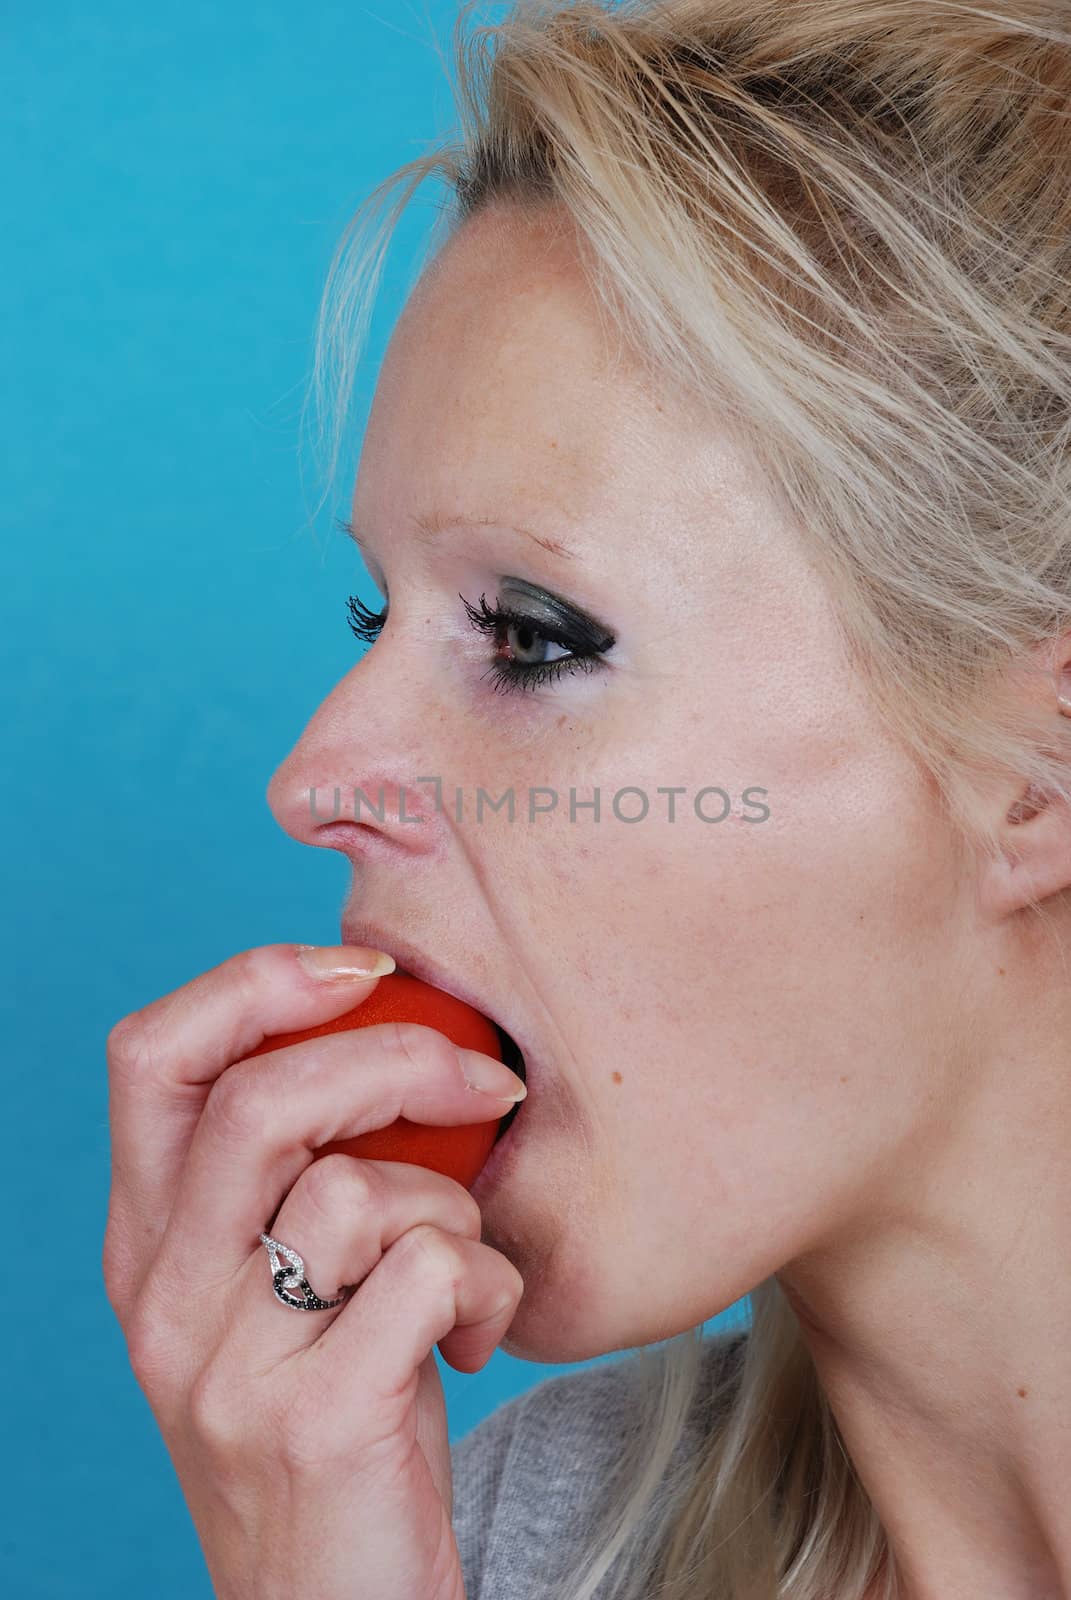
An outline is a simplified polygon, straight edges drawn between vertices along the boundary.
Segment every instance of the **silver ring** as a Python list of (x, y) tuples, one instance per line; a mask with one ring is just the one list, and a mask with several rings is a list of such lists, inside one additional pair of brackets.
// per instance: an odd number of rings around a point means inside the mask
[[(307, 1310), (322, 1310), (342, 1304), (348, 1297), (350, 1290), (331, 1300), (324, 1300), (315, 1295), (304, 1275), (304, 1264), (300, 1255), (266, 1233), (260, 1233), (260, 1241), (268, 1250), (273, 1277), (273, 1289), (276, 1296), (283, 1304), (296, 1309)], [(295, 1288), (300, 1289), (303, 1298), (299, 1298), (286, 1290)], [(278, 1260), (281, 1254), (291, 1265), (281, 1267)]]

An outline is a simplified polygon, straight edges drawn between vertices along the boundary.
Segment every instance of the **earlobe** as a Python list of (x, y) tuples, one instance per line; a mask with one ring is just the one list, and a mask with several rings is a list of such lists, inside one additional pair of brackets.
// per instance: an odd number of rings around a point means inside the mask
[[(1001, 831), (1001, 856), (986, 863), (980, 888), (985, 910), (995, 921), (1071, 888), (1071, 803), (1061, 795), (1047, 793), (1030, 784), (1006, 812)], [(1071, 718), (1071, 663), (1056, 672), (1056, 709), (1062, 717)]]
[(1066, 638), (1058, 645), (1055, 658), (1058, 664), (1056, 668), (1057, 692), (1057, 705), (1061, 714), (1067, 717), (1071, 717), (1071, 659), (1060, 660), (1066, 649)]
[[(1002, 834), (1003, 849), (1000, 857), (987, 863), (981, 888), (985, 907), (995, 920), (1071, 888), (1071, 804), (1059, 794), (1047, 794), (1030, 784), (1006, 813)], [(1058, 693), (1058, 711), (1071, 719), (1071, 689)]]
[(1007, 845), (999, 857), (984, 864), (981, 891), (985, 910), (995, 921), (1071, 888), (1071, 806), (1062, 797), (1041, 795), (1029, 788), (1010, 810), (1006, 819)]

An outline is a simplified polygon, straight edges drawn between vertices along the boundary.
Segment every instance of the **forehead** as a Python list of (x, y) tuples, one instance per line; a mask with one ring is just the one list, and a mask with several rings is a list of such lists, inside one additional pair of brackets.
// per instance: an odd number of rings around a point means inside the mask
[(653, 464), (653, 426), (660, 420), (613, 328), (603, 328), (571, 246), (547, 227), (489, 214), (467, 221), (426, 269), (397, 323), (384, 360), (365, 437), (355, 505), (358, 522), (380, 518), (405, 484), (422, 503), (472, 501), (479, 492), (496, 504), (538, 483), (541, 507), (560, 499), (580, 517), (618, 482)]
[(399, 318), (386, 353), (368, 423), (353, 500), (353, 524), (375, 539), (431, 511), (560, 530), (576, 548), (604, 543), (611, 527), (616, 541), (669, 542), (683, 559), (716, 528), (725, 555), (745, 497), (754, 489), (754, 469), (735, 443), (657, 380), (630, 349), (610, 315), (592, 295), (576, 245), (564, 225), (500, 209), (466, 221), (425, 270)]

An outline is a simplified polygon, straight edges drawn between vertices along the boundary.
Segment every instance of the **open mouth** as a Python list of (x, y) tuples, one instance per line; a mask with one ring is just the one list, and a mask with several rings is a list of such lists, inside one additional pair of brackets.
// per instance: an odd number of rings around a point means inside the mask
[[(497, 1023), (493, 1023), (499, 1038), (503, 1062), (523, 1080), (527, 1081), (525, 1064), (523, 1054), (511, 1035)], [(522, 1101), (514, 1105), (499, 1123), (495, 1144), (506, 1134), (521, 1107), (526, 1102)]]

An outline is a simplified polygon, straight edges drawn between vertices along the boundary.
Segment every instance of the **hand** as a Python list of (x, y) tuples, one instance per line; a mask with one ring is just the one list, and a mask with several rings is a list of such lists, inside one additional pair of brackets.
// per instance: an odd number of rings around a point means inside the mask
[[(465, 1600), (451, 1518), (452, 1492), (446, 1411), (433, 1347), (458, 1371), (479, 1371), (509, 1328), (525, 1285), (511, 1262), (481, 1241), (480, 1209), (460, 1183), (418, 1166), (313, 1152), (327, 1142), (406, 1119), (444, 1125), (503, 1117), (511, 1102), (466, 1086), (461, 1066), (494, 1059), (455, 1047), (434, 1028), (389, 1022), (301, 1042), (252, 1060), (241, 1059), (269, 1036), (312, 1026), (350, 1009), (373, 990), (377, 979), (316, 979), (296, 959), (297, 946), (274, 945), (243, 952), (117, 1023), (107, 1039), (113, 1167), (103, 1262), (106, 1291), (126, 1337), (132, 1367), (165, 1439), (199, 1536), (218, 1600), (281, 1600), (299, 1591), (329, 1600)], [(300, 1253), (313, 1291), (325, 1301), (356, 1285), (340, 1307), (316, 1311), (291, 1310), (275, 1299), (262, 1230)]]

